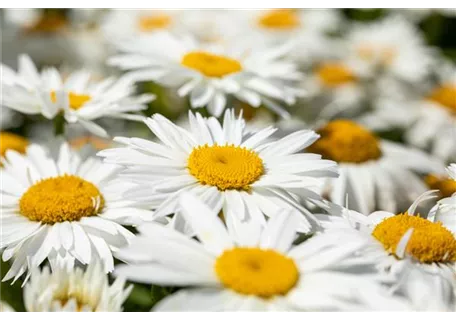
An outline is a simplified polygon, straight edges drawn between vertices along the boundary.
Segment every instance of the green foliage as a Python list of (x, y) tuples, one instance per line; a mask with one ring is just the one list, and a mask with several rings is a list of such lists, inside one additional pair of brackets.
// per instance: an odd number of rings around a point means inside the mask
[[(11, 285), (11, 281), (5, 282), (0, 282), (0, 300), (7, 302), (15, 311), (25, 311), (23, 300), (22, 290), (21, 285), (21, 278), (13, 285)], [(1, 261), (0, 270), (1, 278), (3, 279), (10, 267), (9, 263)]]

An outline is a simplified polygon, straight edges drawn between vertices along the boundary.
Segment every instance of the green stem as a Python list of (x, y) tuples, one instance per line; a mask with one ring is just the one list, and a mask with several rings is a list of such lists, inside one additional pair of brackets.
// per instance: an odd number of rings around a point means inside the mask
[(54, 119), (54, 132), (55, 136), (59, 136), (64, 135), (65, 131), (65, 120), (63, 114), (64, 113), (59, 113)]

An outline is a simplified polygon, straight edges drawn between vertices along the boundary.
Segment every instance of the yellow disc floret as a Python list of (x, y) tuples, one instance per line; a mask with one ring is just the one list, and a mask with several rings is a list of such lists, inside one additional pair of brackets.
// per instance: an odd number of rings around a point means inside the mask
[(266, 250), (257, 248), (233, 248), (222, 253), (217, 259), (215, 265), (215, 270), (219, 279), (224, 286), (233, 290), (238, 293), (246, 295), (254, 295), (263, 298), (270, 298), (274, 296), (287, 294), (296, 284), (299, 278), (299, 272), (293, 260), (276, 251), (270, 249)]
[(96, 186), (90, 182), (73, 175), (65, 175), (41, 180), (30, 187), (22, 196), (19, 203), (20, 213), (32, 221), (37, 221), (48, 224), (66, 221), (76, 221), (84, 217), (96, 215), (101, 211), (104, 205), (104, 198)]
[(145, 32), (152, 31), (158, 29), (162, 29), (166, 28), (171, 24), (172, 20), (170, 16), (165, 14), (155, 14), (157, 15), (153, 15), (140, 17), (139, 22), (138, 22), (140, 30), (145, 31)]
[(256, 152), (240, 147), (232, 145), (221, 146), (217, 145), (210, 146), (206, 145), (194, 148), (188, 159), (188, 168), (190, 172), (201, 184), (215, 186), (222, 191), (230, 189), (244, 190), (248, 192), (251, 184), (258, 180), (264, 172), (263, 162)]
[(54, 13), (43, 13), (39, 19), (35, 22), (29, 26), (24, 29), (25, 33), (31, 34), (46, 33), (54, 33), (62, 31), (68, 26), (68, 19), (64, 16), (58, 13), (52, 12)]
[(29, 143), (28, 140), (18, 135), (13, 134), (8, 132), (1, 132), (0, 135), (0, 154), (3, 158), (4, 157), (7, 150), (12, 150), (16, 151), (20, 153), (25, 153), (27, 147)]
[(451, 197), (455, 192), (456, 194), (456, 181), (452, 179), (448, 178), (442, 178), (438, 176), (430, 174), (430, 175), (426, 176), (425, 179), (426, 184), (428, 185), (430, 189), (434, 189), (439, 190), (442, 198)]
[(456, 115), (456, 85), (450, 84), (446, 84), (434, 90), (429, 97), (429, 101), (430, 100), (437, 103), (448, 110)]
[(354, 82), (356, 79), (356, 77), (352, 71), (346, 66), (341, 63), (335, 62), (328, 62), (320, 65), (316, 71), (317, 75), (323, 84), (328, 87), (337, 87), (346, 84)]
[(183, 56), (181, 63), (182, 65), (191, 69), (198, 71), (204, 75), (210, 77), (220, 78), (233, 73), (236, 73), (242, 70), (241, 64), (236, 60), (231, 58), (202, 51), (195, 51), (187, 53)]
[(272, 10), (264, 14), (259, 18), (258, 22), (259, 26), (265, 28), (269, 29), (284, 30), (288, 30), (296, 28), (300, 25), (300, 21), (298, 13), (292, 10), (286, 9), (275, 9), (277, 10)]
[(384, 220), (376, 226), (372, 233), (375, 238), (381, 242), (386, 250), (394, 255), (397, 245), (406, 232), (413, 227), (413, 233), (406, 247), (406, 252), (413, 257), (423, 263), (443, 263), (456, 261), (456, 239), (449, 230), (444, 227), (440, 222), (434, 223), (418, 216), (413, 216), (406, 214), (400, 214)]
[[(90, 100), (92, 98), (88, 95), (82, 94), (78, 94), (71, 92), (68, 93), (69, 104), (70, 108), (74, 110), (79, 110), (84, 104)], [(51, 101), (55, 103), (57, 100), (55, 91), (51, 91)]]
[(329, 123), (318, 131), (322, 137), (307, 149), (309, 152), (321, 154), (325, 158), (339, 162), (352, 163), (361, 163), (380, 158), (382, 154), (378, 140), (371, 132), (354, 122), (347, 120), (337, 120)]

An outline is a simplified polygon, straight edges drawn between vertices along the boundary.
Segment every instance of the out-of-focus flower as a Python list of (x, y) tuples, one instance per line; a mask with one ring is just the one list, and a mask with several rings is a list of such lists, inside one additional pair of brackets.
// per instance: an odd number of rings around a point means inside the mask
[(207, 107), (208, 112), (217, 117), (222, 114), (227, 104), (227, 98), (234, 97), (254, 107), (258, 107), (262, 104), (283, 117), (288, 116), (288, 112), (279, 104), (283, 102), (290, 105), (295, 103), (297, 97), (305, 93), (297, 87), (297, 82), (303, 76), (298, 71), (296, 65), (282, 58), (289, 51), (289, 46), (285, 45), (257, 50), (251, 46), (231, 44), (229, 46), (217, 45), (208, 46), (197, 42), (190, 38), (179, 38), (165, 32), (150, 35), (138, 37), (121, 43), (118, 48), (122, 53), (111, 58), (109, 62), (125, 70), (129, 70), (127, 76), (136, 81), (155, 81), (167, 87), (177, 88), (179, 96), (190, 96), (190, 103), (193, 108)]
[(0, 312), (15, 312), (15, 311), (9, 304), (5, 302), (0, 300)]
[(152, 100), (155, 96), (146, 94), (138, 96), (133, 96), (135, 89), (134, 85), (126, 79), (107, 78), (97, 82), (92, 80), (90, 72), (82, 70), (70, 74), (65, 80), (56, 68), (45, 68), (40, 74), (28, 56), (23, 55), (19, 57), (19, 66), (17, 72), (2, 64), (3, 75), (1, 81), (3, 92), (3, 105), (25, 114), (40, 114), (51, 120), (61, 113), (66, 121), (70, 123), (78, 123), (94, 134), (107, 137), (108, 133), (93, 121), (102, 118), (112, 118), (142, 121), (142, 116), (128, 113), (146, 109), (146, 103)]
[(330, 122), (317, 131), (322, 137), (307, 149), (307, 151), (320, 154), (325, 158), (338, 162), (340, 169), (340, 176), (336, 179), (328, 178), (323, 193), (329, 200), (339, 205), (345, 205), (348, 197), (348, 208), (367, 214), (377, 209), (393, 211), (412, 201), (423, 192), (428, 189), (417, 173), (428, 173), (438, 169), (443, 166), (440, 162), (428, 156), (423, 152), (417, 149), (408, 148), (399, 144), (380, 139), (371, 132), (360, 125), (349, 120), (335, 120)]
[(2, 160), (5, 156), (5, 155), (8, 150), (13, 150), (19, 153), (24, 154), (28, 145), (29, 145), (29, 141), (25, 138), (21, 136), (8, 132), (1, 131), (0, 134), (0, 157)]
[(115, 282), (110, 286), (108, 278), (99, 262), (93, 261), (89, 265), (85, 271), (81, 268), (70, 269), (60, 266), (50, 271), (49, 267), (45, 267), (40, 271), (37, 267), (32, 271), (30, 280), (24, 288), (24, 301), (27, 312), (74, 312), (78, 311), (83, 312), (122, 312), (122, 305), (129, 295), (134, 286), (125, 287), (125, 280), (121, 278), (117, 278)]

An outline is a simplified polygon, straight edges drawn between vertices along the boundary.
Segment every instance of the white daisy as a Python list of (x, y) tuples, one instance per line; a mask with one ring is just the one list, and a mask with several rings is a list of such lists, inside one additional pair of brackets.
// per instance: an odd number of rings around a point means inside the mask
[(393, 15), (369, 24), (358, 24), (354, 25), (352, 30), (348, 33), (345, 46), (342, 50), (348, 50), (348, 55), (358, 64), (358, 68), (377, 77), (381, 77), (385, 76), (404, 81), (414, 83), (424, 80), (433, 65), (433, 51), (427, 47), (417, 29), (403, 17)]
[(365, 247), (358, 252), (359, 256), (366, 261), (373, 261), (381, 271), (396, 275), (410, 260), (415, 266), (433, 274), (439, 275), (456, 285), (456, 239), (450, 230), (454, 230), (455, 226), (447, 221), (438, 219), (438, 216), (428, 215), (423, 212), (418, 213), (417, 209), (421, 202), (435, 198), (435, 191), (427, 191), (417, 198), (413, 204), (403, 213), (398, 214), (385, 211), (377, 211), (367, 215), (327, 202), (319, 205), (329, 213), (329, 215), (316, 215), (319, 219), (324, 230), (335, 236), (338, 232), (346, 237), (344, 244), (362, 241), (366, 243)]
[[(185, 130), (158, 114), (146, 120), (146, 124), (159, 139), (158, 143), (142, 139), (118, 137), (113, 140), (126, 146), (122, 148), (107, 149), (98, 153), (106, 162), (119, 164), (126, 168), (121, 176), (139, 185), (127, 193), (128, 197), (148, 201), (156, 207), (155, 216), (160, 217), (179, 211), (177, 196), (180, 192), (190, 191), (199, 195), (217, 212), (223, 210), (225, 217), (233, 215), (242, 220), (251, 219), (264, 223), (266, 216), (273, 217), (280, 208), (297, 208), (305, 215), (300, 215), (300, 230), (304, 232), (309, 231), (314, 217), (300, 203), (309, 198), (320, 198), (314, 191), (319, 188), (321, 177), (337, 176), (334, 161), (322, 160), (320, 155), (298, 153), (318, 139), (318, 135), (309, 130), (298, 131), (279, 140), (265, 142), (276, 130), (270, 126), (250, 136), (246, 135), (244, 120), (240, 117), (236, 120), (233, 110), (226, 110), (224, 117), (223, 126), (214, 118), (204, 118), (199, 114), (189, 113), (190, 130)], [(175, 218), (180, 219), (178, 213)]]
[(429, 149), (431, 153), (446, 161), (456, 160), (456, 65), (448, 63), (444, 65), (439, 71), (438, 78), (438, 82), (420, 102), (407, 102), (415, 105), (415, 121), (406, 134), (406, 140), (410, 143), (424, 149)]
[(121, 257), (130, 264), (117, 266), (115, 273), (133, 281), (158, 285), (189, 286), (194, 288), (183, 289), (159, 302), (154, 309), (158, 311), (227, 311), (244, 310), (249, 311), (346, 310), (357, 304), (357, 292), (377, 286), (372, 276), (353, 273), (338, 269), (363, 243), (337, 245), (341, 238), (336, 239), (330, 235), (318, 235), (297, 246), (292, 244), (296, 236), (295, 229), (297, 223), (295, 216), (285, 211), (271, 218), (264, 227), (254, 222), (242, 223), (234, 228), (228, 221), (228, 231), (220, 219), (216, 217), (217, 213), (189, 194), (183, 194), (180, 199), (185, 217), (195, 231), (199, 242), (171, 229), (155, 224), (144, 224), (139, 227), (140, 234), (131, 245), (120, 253)]
[(92, 82), (90, 73), (83, 70), (72, 73), (64, 80), (59, 72), (54, 68), (48, 68), (39, 73), (30, 58), (23, 54), (19, 58), (18, 73), (3, 64), (1, 83), (3, 91), (2, 105), (25, 114), (40, 114), (49, 119), (53, 119), (62, 111), (66, 122), (79, 124), (96, 135), (107, 136), (107, 132), (93, 121), (105, 117), (133, 120), (142, 120), (141, 116), (131, 114), (127, 112), (136, 112), (146, 108), (145, 104), (154, 98), (150, 95), (132, 96), (135, 88), (131, 82), (125, 79), (108, 78), (98, 82)]
[(331, 201), (340, 205), (345, 205), (348, 199), (348, 208), (367, 214), (377, 209), (393, 211), (406, 206), (427, 189), (425, 184), (417, 173), (428, 173), (442, 168), (440, 162), (428, 156), (419, 150), (408, 148), (398, 144), (377, 138), (374, 134), (360, 125), (348, 120), (335, 120), (328, 123), (316, 132), (322, 137), (307, 149), (307, 151), (320, 154), (325, 158), (338, 162), (340, 169), (340, 176), (336, 179), (328, 179), (323, 190), (325, 196)]
[(363, 304), (371, 311), (407, 311), (412, 312), (423, 311), (456, 312), (456, 294), (455, 289), (450, 281), (438, 275), (433, 274), (416, 266), (410, 262), (406, 262), (402, 271), (393, 290), (389, 290), (381, 289), (362, 296)]
[(227, 39), (243, 39), (247, 42), (252, 42), (258, 45), (270, 44), (275, 44), (289, 42), (293, 43), (293, 49), (290, 53), (290, 57), (303, 64), (308, 64), (317, 59), (328, 52), (328, 39), (325, 34), (331, 32), (337, 31), (340, 27), (342, 21), (341, 16), (336, 10), (328, 9), (267, 9), (261, 10), (256, 9), (252, 10), (232, 10), (228, 11), (226, 16), (219, 19), (218, 24), (222, 34)]
[(103, 271), (102, 267), (96, 260), (89, 265), (85, 271), (81, 268), (77, 268), (70, 270), (60, 267), (53, 269), (51, 274), (50, 268), (46, 266), (40, 271), (37, 267), (32, 271), (30, 280), (24, 288), (24, 301), (27, 312), (74, 312), (78, 311), (85, 312), (122, 312), (122, 305), (129, 295), (134, 286), (131, 285), (125, 289), (125, 280), (121, 278), (117, 278), (115, 282), (110, 286), (107, 275)]
[(303, 94), (302, 90), (296, 87), (298, 81), (301, 77), (295, 64), (282, 58), (290, 47), (285, 45), (260, 50), (250, 46), (233, 43), (229, 45), (205, 45), (197, 42), (190, 38), (179, 38), (165, 32), (141, 36), (123, 42), (118, 48), (122, 53), (110, 59), (108, 62), (130, 72), (126, 75), (136, 81), (155, 81), (167, 87), (177, 88), (179, 96), (190, 96), (190, 103), (193, 108), (206, 107), (211, 114), (218, 117), (223, 113), (227, 103), (227, 98), (232, 97), (245, 102), (254, 107), (258, 107), (263, 104), (283, 117), (289, 115), (278, 102), (283, 102), (289, 105), (295, 104), (296, 97)]
[(113, 259), (112, 252), (125, 245), (134, 235), (120, 224), (139, 224), (143, 219), (151, 216), (151, 212), (139, 204), (125, 199), (122, 195), (129, 186), (127, 182), (114, 179), (121, 168), (115, 166), (103, 164), (96, 158), (89, 158), (84, 161), (64, 143), (60, 148), (58, 157), (53, 158), (46, 149), (38, 145), (29, 145), (24, 156), (9, 149), (4, 158), (1, 179), (1, 221), (2, 228), (0, 249), (4, 249), (2, 259), (7, 261), (13, 258), (13, 264), (3, 280), (17, 279), (27, 270), (38, 266), (46, 259), (52, 260), (61, 257), (70, 260), (76, 260), (86, 265), (98, 258), (103, 262), (105, 272), (110, 272), (113, 268)]

